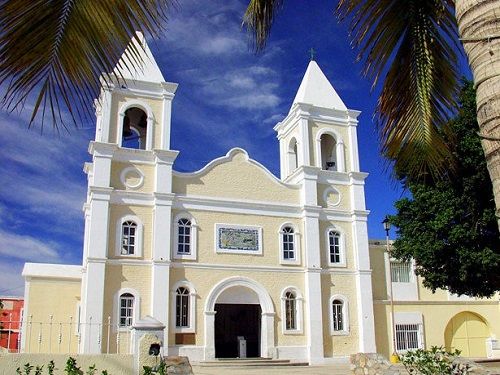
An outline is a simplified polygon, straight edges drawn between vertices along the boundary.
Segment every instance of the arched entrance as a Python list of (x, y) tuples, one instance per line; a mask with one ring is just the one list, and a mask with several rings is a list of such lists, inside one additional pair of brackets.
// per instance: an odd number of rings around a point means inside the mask
[(449, 322), (445, 331), (445, 345), (447, 350), (453, 350), (457, 349), (461, 351), (461, 355), (465, 357), (486, 357), (486, 339), (490, 336), (488, 327), (483, 318), (476, 314), (471, 312), (461, 312), (453, 317)]
[(205, 360), (210, 359), (228, 357), (238, 357), (238, 336), (243, 336), (247, 341), (247, 356), (275, 357), (274, 344), (274, 309), (272, 301), (264, 287), (255, 281), (244, 277), (231, 277), (220, 282), (210, 291), (205, 307)]

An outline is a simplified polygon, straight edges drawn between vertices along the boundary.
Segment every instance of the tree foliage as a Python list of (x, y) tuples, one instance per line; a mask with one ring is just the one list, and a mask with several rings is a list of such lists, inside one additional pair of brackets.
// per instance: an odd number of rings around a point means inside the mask
[(424, 184), (410, 177), (401, 175), (413, 197), (396, 201), (397, 215), (391, 217), (391, 221), (397, 228), (398, 237), (394, 243), (393, 256), (404, 259), (413, 258), (416, 263), (416, 273), (424, 278), (424, 285), (434, 291), (438, 288), (447, 289), (454, 293), (480, 297), (489, 296), (500, 289), (500, 239), (495, 214), (492, 188), (477, 131), (475, 92), (470, 82), (466, 82), (460, 96), (460, 109), (456, 118), (449, 123), (443, 136), (452, 152), (452, 157), (457, 167), (457, 173), (453, 178)]

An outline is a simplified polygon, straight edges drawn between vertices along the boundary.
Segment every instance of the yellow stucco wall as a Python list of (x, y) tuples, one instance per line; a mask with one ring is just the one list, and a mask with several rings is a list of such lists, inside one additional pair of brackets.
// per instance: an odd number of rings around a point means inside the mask
[[(358, 351), (359, 347), (359, 328), (357, 314), (357, 300), (356, 283), (354, 275), (338, 274), (332, 273), (330, 274), (323, 274), (321, 278), (322, 282), (323, 317), (324, 317), (323, 327), (324, 353), (326, 357), (345, 355), (349, 355)], [(330, 298), (335, 295), (341, 295), (346, 298), (348, 302), (349, 328), (349, 335), (332, 335), (330, 317), (331, 312), (330, 307)]]
[(173, 180), (173, 191), (178, 194), (182, 195), (203, 196), (230, 199), (237, 199), (259, 201), (266, 201), (276, 203), (286, 203), (297, 204), (299, 201), (299, 192), (298, 187), (293, 187), (281, 183), (271, 175), (258, 166), (248, 161), (247, 156), (242, 152), (238, 151), (233, 154), (232, 160), (218, 164), (205, 170), (201, 173), (194, 176), (186, 176), (174, 175)]
[(141, 259), (151, 259), (152, 253), (152, 224), (153, 216), (151, 207), (112, 204), (110, 207), (109, 241), (108, 250), (108, 257), (112, 259), (121, 257), (117, 253), (117, 236), (121, 232), (116, 233), (121, 229), (120, 224), (123, 217), (130, 215), (138, 217), (142, 222), (143, 227), (142, 244), (142, 256), (136, 258)]
[[(26, 328), (25, 345), (26, 351), (39, 352), (65, 353), (69, 350), (76, 353), (78, 345), (77, 329), (78, 309), (78, 304), (80, 300), (81, 286), (80, 280), (64, 280), (37, 278), (33, 278), (29, 281), (28, 292), (28, 303), (25, 307), (24, 316), (27, 323)], [(64, 346), (59, 345), (59, 332), (64, 340)]]
[(318, 184), (317, 192), (318, 200), (318, 204), (323, 207), (338, 210), (346, 210), (346, 211), (351, 209), (350, 196), (350, 188), (347, 186), (337, 185), (333, 187), (337, 190), (340, 195), (340, 201), (336, 205), (329, 206), (327, 201), (324, 198), (324, 194), (326, 190), (331, 188), (331, 185), (323, 184)]
[[(292, 223), (300, 234), (299, 239), (302, 243), (304, 236), (302, 224), (300, 219), (295, 219), (269, 216), (232, 214), (216, 212), (191, 210), (190, 213), (193, 217), (197, 226), (197, 240), (198, 262), (208, 264), (230, 264), (251, 266), (252, 265), (264, 265), (275, 266), (279, 265), (279, 231), (282, 224), (287, 223)], [(215, 223), (234, 225), (244, 225), (262, 227), (262, 238), (263, 248), (262, 255), (254, 255), (223, 253), (216, 253), (215, 248)], [(301, 261), (303, 264), (303, 244), (301, 244)], [(173, 210), (174, 217), (183, 211)], [(188, 263), (193, 261), (184, 260)]]
[(321, 264), (323, 268), (337, 268), (328, 266), (328, 256), (329, 252), (326, 232), (329, 227), (334, 227), (340, 230), (343, 236), (346, 265), (345, 267), (338, 267), (341, 268), (353, 269), (355, 265), (354, 262), (354, 258), (352, 242), (352, 228), (350, 223), (325, 221), (319, 221), (320, 237), (321, 259)]
[[(154, 191), (154, 183), (155, 183), (154, 179), (155, 175), (154, 167), (149, 165), (143, 165), (136, 163), (126, 163), (113, 161), (111, 171), (111, 181), (110, 186), (117, 190), (125, 190), (150, 193)], [(141, 172), (144, 176), (142, 185), (136, 188), (130, 188), (125, 185), (121, 180), (121, 172), (128, 168), (133, 168)], [(130, 180), (129, 185), (134, 185), (139, 182), (136, 178), (135, 180)]]
[[(104, 321), (110, 317), (113, 325), (118, 324), (118, 292), (122, 289), (131, 289), (137, 292), (140, 299), (140, 305), (139, 316), (135, 318), (141, 318), (151, 314), (150, 308), (151, 304), (151, 268), (146, 265), (115, 265), (107, 264), (106, 269), (104, 299), (106, 302), (104, 306)], [(122, 329), (120, 333), (120, 344), (119, 353), (127, 353), (129, 349), (129, 329)], [(110, 352), (116, 352), (116, 346), (117, 327), (113, 326), (110, 336)], [(107, 346), (106, 334), (103, 334), (103, 347)]]
[(110, 111), (110, 142), (119, 144), (118, 135), (118, 128), (123, 125), (118, 123), (120, 108), (126, 103), (132, 101), (136, 102), (140, 101), (150, 106), (153, 112), (154, 121), (153, 122), (154, 131), (153, 136), (153, 145), (152, 149), (160, 148), (161, 130), (160, 122), (163, 114), (162, 101), (157, 99), (143, 98), (138, 98), (134, 96), (128, 96), (121, 93), (113, 93), (112, 105)]
[[(453, 318), (462, 313), (472, 313), (484, 321), (488, 331), (487, 335), (491, 337), (500, 335), (500, 319), (498, 319), (500, 308), (498, 301), (498, 296), (490, 299), (481, 299), (467, 298), (463, 300), (451, 300), (447, 291), (439, 289), (433, 292), (423, 286), (421, 277), (416, 277), (418, 292), (418, 300), (412, 301), (394, 301), (394, 308), (395, 314), (402, 313), (412, 313), (421, 314), (423, 321), (423, 341), (426, 349), (435, 346), (445, 346), (447, 343), (445, 339), (445, 332), (448, 325)], [(385, 241), (379, 241), (378, 245), (370, 244), (370, 259), (372, 270), (372, 277), (375, 327), (377, 351), (387, 356), (392, 352), (392, 346), (391, 339), (392, 335), (390, 305), (388, 299), (384, 258)], [(479, 356), (485, 356), (485, 340), (482, 334), (481, 339), (470, 339), (470, 345), (480, 346), (472, 353), (483, 353)]]
[[(269, 271), (257, 272), (259, 271), (227, 270), (219, 269), (216, 271), (208, 269), (195, 269), (186, 267), (187, 268), (174, 268), (171, 272), (171, 283), (172, 287), (177, 282), (186, 280), (193, 284), (196, 290), (196, 345), (204, 345), (204, 311), (206, 302), (213, 287), (224, 279), (234, 276), (240, 276), (249, 278), (256, 281), (264, 287), (271, 297), (276, 314), (275, 319), (275, 329), (276, 345), (306, 345), (306, 331), (304, 326), (303, 334), (292, 334), (294, 335), (283, 334), (282, 329), (281, 292), (287, 287), (292, 286), (297, 287), (303, 296), (305, 292), (303, 283), (304, 278), (302, 273), (285, 273)], [(175, 341), (174, 332), (170, 329), (170, 334), (169, 341), (173, 343)], [(170, 317), (172, 323), (175, 317)]]

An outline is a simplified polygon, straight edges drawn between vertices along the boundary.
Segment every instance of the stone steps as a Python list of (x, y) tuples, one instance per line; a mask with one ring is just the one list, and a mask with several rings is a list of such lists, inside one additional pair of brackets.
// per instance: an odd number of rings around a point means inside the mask
[(293, 361), (284, 359), (256, 358), (238, 359), (230, 358), (226, 359), (222, 358), (211, 361), (204, 361), (192, 364), (195, 366), (200, 367), (270, 367), (301, 366), (309, 366), (308, 362)]

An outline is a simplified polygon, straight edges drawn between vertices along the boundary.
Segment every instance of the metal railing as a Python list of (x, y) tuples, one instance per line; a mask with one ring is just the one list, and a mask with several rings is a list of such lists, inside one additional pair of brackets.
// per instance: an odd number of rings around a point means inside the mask
[(392, 278), (392, 282), (408, 283), (413, 282), (413, 271), (411, 262), (407, 262), (391, 261), (390, 264), (390, 269)]
[[(6, 337), (6, 347), (12, 352), (39, 353), (52, 353), (71, 354), (88, 352), (88, 348), (98, 346), (100, 353), (113, 354), (125, 354), (130, 353), (130, 322), (125, 326), (110, 322), (112, 317), (108, 317), (105, 323), (93, 322), (91, 316), (88, 322), (79, 322), (71, 316), (65, 321), (56, 320), (52, 314), (46, 320), (30, 315), (22, 321), (15, 321), (11, 320), (2, 322), (2, 339)], [(87, 339), (83, 343), (82, 336), (84, 330), (87, 334)], [(14, 331), (13, 327), (18, 327)]]

